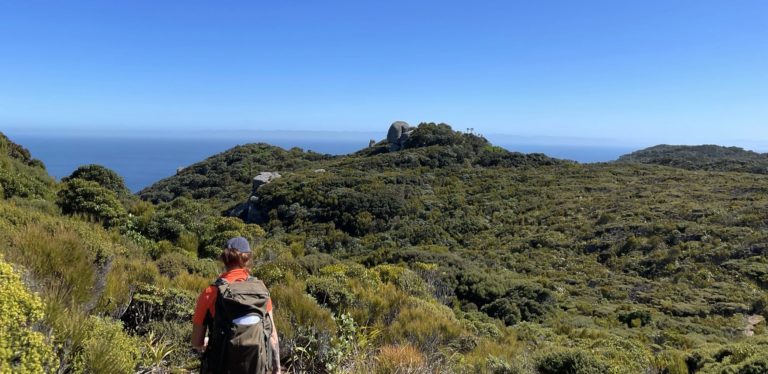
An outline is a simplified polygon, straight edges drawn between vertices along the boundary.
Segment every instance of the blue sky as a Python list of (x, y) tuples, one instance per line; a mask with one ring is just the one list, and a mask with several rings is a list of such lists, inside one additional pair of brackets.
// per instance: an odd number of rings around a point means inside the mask
[(526, 1), (225, 1), (0, 1), (0, 130), (70, 134), (91, 133), (125, 134), (134, 132), (208, 136), (226, 131), (384, 131), (393, 120), (446, 122), (458, 129), (472, 127), (485, 134), (507, 134), (525, 139), (582, 139), (615, 144), (712, 143), (768, 149), (768, 2), (762, 0)]

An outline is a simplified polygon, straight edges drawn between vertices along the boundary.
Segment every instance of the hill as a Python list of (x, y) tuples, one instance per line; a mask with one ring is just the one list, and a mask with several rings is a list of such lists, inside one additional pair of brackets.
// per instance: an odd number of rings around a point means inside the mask
[(48, 175), (42, 162), (36, 159), (32, 158), (28, 150), (22, 146), (13, 142), (0, 132), (0, 196), (7, 198), (17, 197), (24, 198), (50, 198), (52, 194), (52, 188), (54, 184), (54, 179)]
[[(757, 373), (768, 367), (768, 334), (763, 317), (768, 317), (768, 186), (768, 176), (746, 173), (689, 171), (636, 163), (580, 164), (501, 150), (475, 135), (454, 132), (447, 125), (421, 124), (401, 150), (390, 152), (386, 141), (351, 155), (332, 157), (262, 145), (245, 145), (212, 157), (142, 192), (143, 202), (90, 183), (81, 177), (117, 179), (108, 172), (77, 173), (53, 188), (55, 199), (14, 198), (0, 202), (0, 224), (5, 260), (31, 270), (25, 287), (39, 289), (46, 316), (37, 324), (53, 329), (58, 340), (55, 356), (96, 373), (106, 362), (97, 358), (107, 336), (117, 336), (110, 372), (193, 369), (197, 363), (185, 348), (190, 334), (189, 317), (196, 293), (217, 275), (217, 251), (228, 237), (242, 234), (253, 241), (257, 258), (251, 272), (270, 285), (281, 342), (281, 358), (287, 372), (344, 373), (456, 372), (549, 374), (554, 373)], [(226, 175), (239, 176), (197, 195), (192, 180), (221, 181)], [(223, 215), (244, 204), (257, 213), (251, 222)], [(279, 172), (281, 176), (266, 183), (251, 183), (260, 172)], [(72, 303), (48, 290), (64, 287), (76, 297)], [(77, 324), (54, 318), (74, 313)], [(24, 304), (29, 297), (23, 293), (11, 299)], [(60, 269), (81, 269), (76, 278)], [(73, 339), (85, 330), (92, 331), (87, 339)], [(31, 327), (13, 330), (14, 335), (33, 331)], [(19, 325), (9, 320), (1, 329)]]
[(714, 145), (686, 146), (659, 145), (631, 153), (620, 157), (618, 162), (627, 162), (662, 165), (692, 170), (742, 172), (761, 174), (768, 174), (768, 155), (746, 150), (736, 147), (725, 147)]
[(181, 196), (211, 202), (221, 206), (229, 205), (245, 198), (253, 176), (260, 170), (273, 170), (278, 169), (287, 171), (309, 167), (311, 163), (334, 158), (330, 156), (311, 152), (306, 152), (298, 148), (288, 150), (262, 143), (241, 145), (180, 170), (176, 175), (162, 180), (144, 189), (137, 194), (141, 197), (154, 203), (167, 202)]

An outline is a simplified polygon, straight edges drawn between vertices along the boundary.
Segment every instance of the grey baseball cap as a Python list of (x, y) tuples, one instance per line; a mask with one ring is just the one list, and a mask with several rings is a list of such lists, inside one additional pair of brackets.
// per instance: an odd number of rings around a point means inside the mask
[(231, 249), (236, 249), (240, 252), (247, 253), (251, 252), (250, 246), (247, 240), (243, 237), (235, 237), (227, 240), (226, 248)]

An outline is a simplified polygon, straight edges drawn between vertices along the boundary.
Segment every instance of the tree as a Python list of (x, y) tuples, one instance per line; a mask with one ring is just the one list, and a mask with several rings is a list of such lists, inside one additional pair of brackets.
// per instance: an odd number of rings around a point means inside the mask
[(103, 187), (99, 183), (78, 178), (74, 178), (65, 182), (63, 188), (59, 191), (57, 203), (64, 214), (84, 214), (95, 218), (101, 221), (107, 226), (112, 226), (118, 218), (124, 217), (127, 213), (119, 201), (114, 191)]
[(127, 195), (131, 193), (126, 186), (123, 178), (113, 170), (100, 165), (92, 164), (78, 167), (71, 175), (62, 179), (63, 183), (73, 179), (80, 179), (97, 183), (101, 186), (114, 192), (119, 196)]

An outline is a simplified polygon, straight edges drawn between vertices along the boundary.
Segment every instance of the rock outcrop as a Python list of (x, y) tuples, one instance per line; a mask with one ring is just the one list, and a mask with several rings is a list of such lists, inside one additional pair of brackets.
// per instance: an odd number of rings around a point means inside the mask
[(262, 172), (253, 178), (251, 194), (247, 202), (242, 203), (238, 205), (229, 212), (229, 216), (238, 217), (247, 223), (261, 223), (266, 221), (267, 216), (266, 212), (263, 212), (258, 209), (258, 204), (259, 198), (257, 192), (259, 188), (282, 176), (277, 172)]
[(397, 121), (392, 123), (389, 129), (387, 136), (387, 140), (389, 144), (389, 151), (396, 151), (401, 150), (415, 128), (412, 127), (407, 123), (403, 121)]

